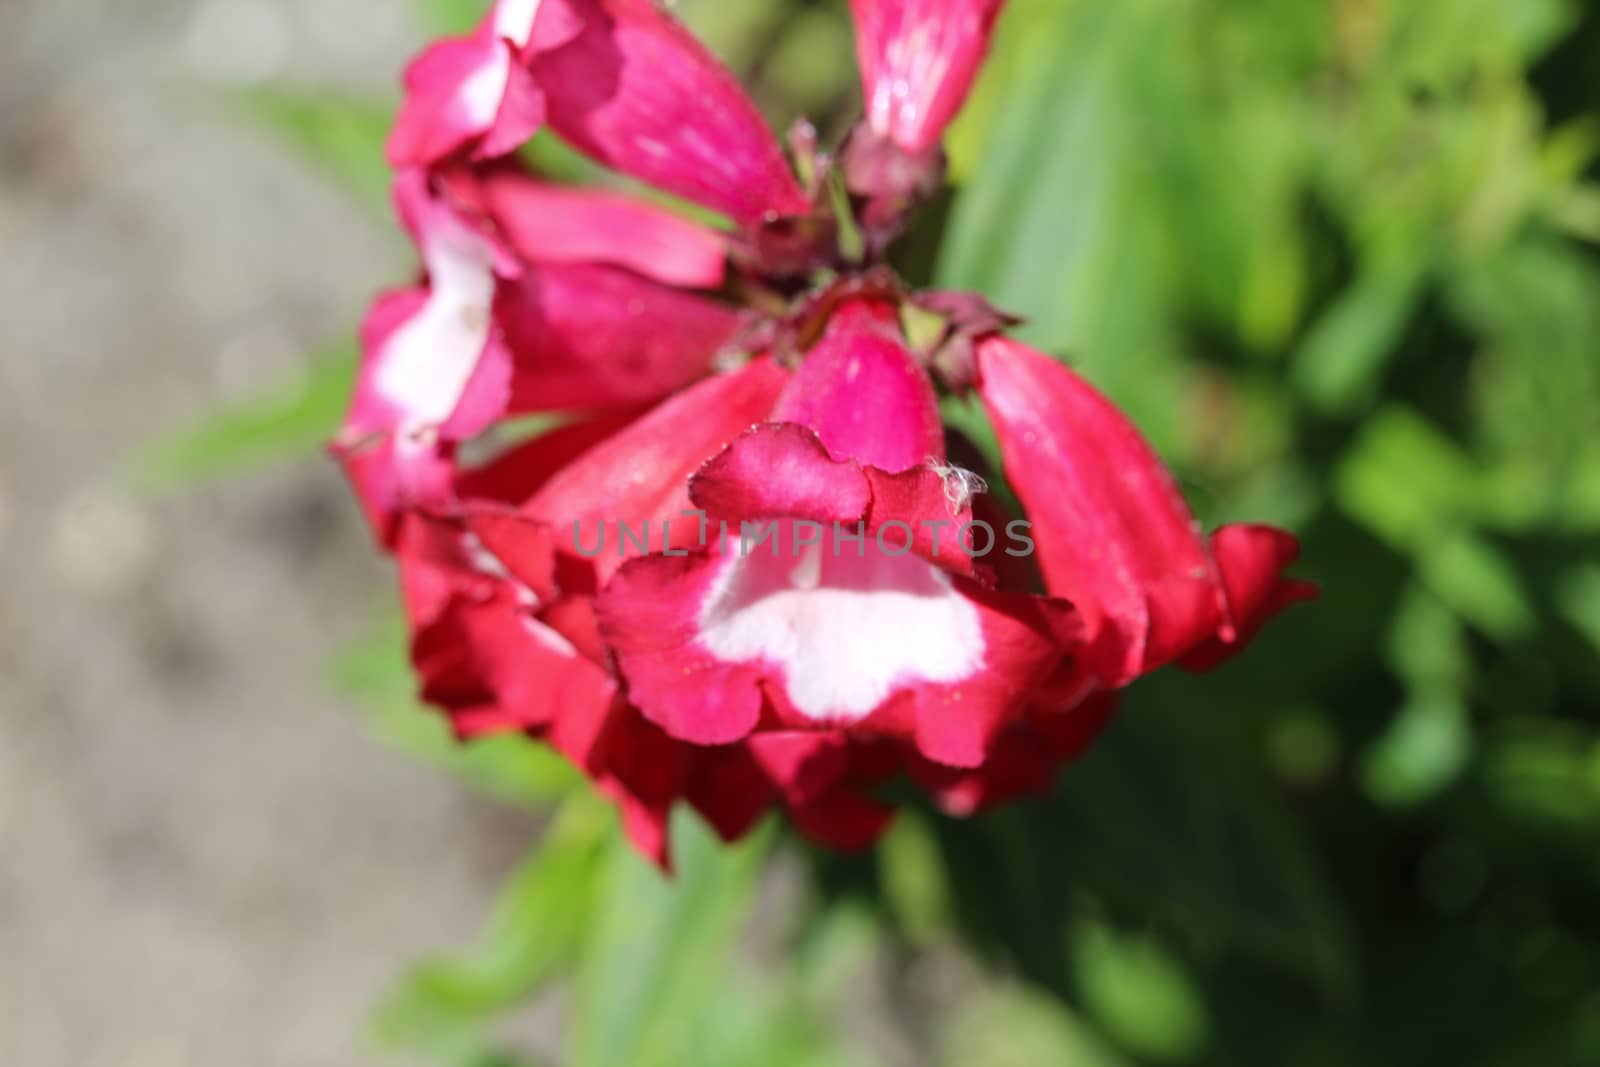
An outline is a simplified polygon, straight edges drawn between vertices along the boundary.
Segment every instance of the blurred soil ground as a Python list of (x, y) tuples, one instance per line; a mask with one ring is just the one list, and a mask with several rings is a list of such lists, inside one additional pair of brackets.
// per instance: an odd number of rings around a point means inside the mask
[(8, 1067), (346, 1067), (380, 1061), (361, 1044), (362, 1015), (387, 979), (418, 952), (468, 938), (528, 828), (376, 745), (323, 680), (330, 652), (363, 628), (388, 581), (331, 466), (320, 459), (188, 496), (142, 497), (125, 477), (131, 449), (291, 371), (307, 351), (348, 330), (368, 293), (405, 267), (405, 250), (344, 198), (215, 105), (218, 87), (263, 78), (377, 90), (391, 82), (416, 33), (400, 0), (143, 0), (139, 3), (12, 0), (0, 8), (0, 1062)]

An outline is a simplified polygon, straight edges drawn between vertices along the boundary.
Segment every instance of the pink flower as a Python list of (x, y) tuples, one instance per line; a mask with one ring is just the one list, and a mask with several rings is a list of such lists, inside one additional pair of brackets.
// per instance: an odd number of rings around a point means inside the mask
[[(1079, 631), (1066, 603), (996, 590), (977, 578), (959, 532), (972, 523), (970, 502), (951, 492), (932, 385), (900, 338), (893, 309), (855, 302), (838, 310), (765, 421), (711, 458), (689, 482), (689, 500), (737, 534), (679, 557), (655, 553), (624, 565), (597, 602), (601, 632), (615, 653), (633, 703), (669, 734), (693, 745), (726, 745), (764, 731), (828, 731), (902, 739), (931, 760), (957, 766), (979, 766), (1000, 729), (1027, 710), (1032, 695), (1068, 669)], [(749, 549), (749, 532), (764, 527), (766, 542)]]
[[(653, 0), (500, 0), (473, 35), (437, 44), (413, 64), (392, 143), (398, 211), (424, 263), (421, 283), (380, 296), (364, 325), (361, 375), (335, 450), (385, 549), (397, 556), (421, 694), (444, 711), (462, 739), (515, 730), (549, 742), (617, 803), (633, 844), (665, 867), (669, 811), (686, 802), (731, 841), (777, 806), (810, 838), (843, 850), (871, 845), (891, 818), (882, 787), (906, 779), (961, 816), (1044, 789), (1111, 719), (1120, 687), (1170, 661), (1201, 670), (1238, 651), (1271, 615), (1315, 590), (1281, 576), (1297, 551), (1293, 536), (1264, 527), (1228, 526), (1204, 540), (1165, 468), (1129, 422), (1075, 373), (1003, 336), (1013, 320), (971, 293), (910, 293), (880, 261), (917, 206), (942, 181), (941, 135), (969, 92), (1001, 6), (999, 0), (852, 0), (867, 108), (836, 162), (800, 137), (812, 188), (802, 188), (770, 129), (731, 75)], [(547, 184), (504, 157), (542, 124), (601, 163), (721, 213), (732, 226), (716, 231), (624, 194)], [(976, 452), (942, 426), (940, 400), (976, 395), (989, 415), (1024, 515), (987, 498)], [(866, 253), (846, 257), (823, 179), (839, 167)], [(901, 324), (909, 311), (944, 321), (938, 338), (916, 349)], [(559, 428), (530, 437), (506, 421), (534, 411), (559, 415)], [(481, 466), (465, 459), (518, 432), (524, 437)]]
[[(667, 865), (666, 821), (673, 802), (689, 802), (730, 840), (746, 833), (773, 803), (782, 802), (821, 839), (842, 847), (865, 844), (886, 826), (888, 811), (861, 791), (842, 737), (764, 736), (746, 745), (704, 748), (670, 737), (624, 699), (612, 652), (602, 639), (593, 612), (594, 592), (621, 563), (622, 556), (585, 554), (571, 528), (546, 520), (547, 515), (576, 515), (643, 528), (658, 515), (662, 526), (690, 504), (683, 490), (689, 470), (771, 409), (787, 379), (771, 362), (758, 361), (733, 374), (711, 378), (638, 420), (603, 419), (579, 422), (511, 449), (485, 467), (455, 470), (448, 508), (405, 510), (390, 541), (400, 566), (414, 664), (424, 699), (442, 707), (463, 739), (510, 731), (541, 736), (585, 771), (620, 806), (628, 832), (640, 850)], [(357, 454), (346, 459), (352, 482), (361, 494), (370, 457)]]

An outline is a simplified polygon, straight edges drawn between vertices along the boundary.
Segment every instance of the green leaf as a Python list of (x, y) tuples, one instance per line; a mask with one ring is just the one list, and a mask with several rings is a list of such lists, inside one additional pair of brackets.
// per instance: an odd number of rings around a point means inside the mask
[(732, 945), (752, 902), (770, 834), (760, 833), (736, 846), (723, 845), (696, 819), (682, 811), (672, 822), (676, 872), (670, 879), (630, 850), (619, 850), (611, 857), (576, 983), (569, 1060), (571, 1067), (694, 1067), (695, 1050), (705, 1030), (727, 1022), (722, 1016), (722, 992), (729, 987)]
[(480, 21), (490, 6), (489, 0), (412, 0), (428, 32), (435, 35), (460, 35), (468, 32)]
[(595, 906), (596, 884), (607, 848), (623, 847), (613, 830), (614, 822), (601, 802), (582, 792), (567, 802), (533, 851), (509, 877), (474, 948), (425, 962), (412, 969), (386, 996), (374, 1018), (374, 1032), (384, 1045), (422, 1050), (439, 1062), (466, 1064), (480, 1062), (490, 1051), (483, 1028), (496, 1015), (516, 1006), (575, 961), (582, 933)]
[(266, 389), (254, 399), (210, 415), (199, 422), (146, 445), (131, 460), (131, 476), (148, 491), (164, 491), (218, 479), (272, 463), (312, 455), (333, 436), (346, 404), (357, 360), (353, 342), (330, 348), (311, 359), (309, 367)]
[(1230, 763), (1220, 763), (1221, 752), (1161, 701), (1128, 708), (1083, 759), (1066, 769), (1053, 796), (966, 822), (944, 822), (940, 834), (959, 919), (968, 936), (1015, 961), (1032, 979), (1063, 989), (1071, 972), (1060, 946), (1086, 903), (1096, 900), (1141, 922), (1153, 922), (1201, 949), (1248, 957), (1293, 971), (1319, 983), (1331, 997), (1346, 994), (1354, 975), (1344, 925), (1314, 861), (1275, 796)]
[(1571, 624), (1590, 642), (1596, 652), (1600, 654), (1600, 564), (1590, 563), (1572, 568), (1562, 575), (1556, 585), (1556, 599), (1561, 610)]
[(1124, 404), (1160, 448), (1174, 439), (1176, 391), (1147, 389), (1145, 384), (1173, 374), (1175, 360), (1161, 225), (1142, 200), (1144, 148), (1132, 134), (1142, 117), (1136, 104), (1147, 82), (1170, 77), (1165, 61), (1172, 33), (1166, 13), (1149, 4), (1062, 4), (1052, 0), (1020, 0), (1004, 16), (976, 115), (981, 119), (962, 123), (954, 151), (977, 162), (954, 205), (937, 272), (940, 286), (976, 291), (1029, 320), (1018, 332), (1023, 339), (1053, 353), (1067, 352), (1095, 382)]
[(940, 864), (937, 842), (927, 821), (914, 813), (906, 812), (898, 816), (892, 828), (877, 848), (881, 882), (887, 900), (902, 930), (913, 940), (927, 942), (949, 925), (951, 908), (946, 875)]
[(1383, 734), (1369, 747), (1362, 765), (1364, 787), (1375, 802), (1388, 807), (1412, 807), (1430, 800), (1455, 780), (1465, 768), (1471, 753), (1472, 739), (1466, 711), (1454, 693), (1421, 691), (1404, 705)]
[(941, 1042), (940, 1067), (1101, 1067), (1125, 1067), (1126, 1062), (1060, 1003), (1018, 985), (1008, 984), (987, 987), (975, 1000), (960, 1005)]
[(1347, 413), (1370, 398), (1387, 360), (1393, 355), (1421, 297), (1426, 276), (1421, 260), (1409, 258), (1396, 263), (1386, 263), (1365, 271), (1314, 323), (1294, 358), (1294, 382), (1300, 391), (1316, 408), (1329, 413)]
[(1073, 930), (1071, 943), (1074, 971), (1087, 1010), (1119, 1044), (1154, 1062), (1187, 1062), (1203, 1048), (1207, 1038), (1207, 1010), (1195, 984), (1181, 964), (1152, 939), (1128, 936), (1103, 923), (1085, 922)]
[(1526, 636), (1536, 628), (1536, 615), (1529, 595), (1515, 566), (1503, 552), (1487, 541), (1465, 530), (1455, 530), (1423, 545), (1417, 556), (1418, 571), (1431, 590), (1457, 612), (1487, 634), (1501, 641), (1510, 642)]

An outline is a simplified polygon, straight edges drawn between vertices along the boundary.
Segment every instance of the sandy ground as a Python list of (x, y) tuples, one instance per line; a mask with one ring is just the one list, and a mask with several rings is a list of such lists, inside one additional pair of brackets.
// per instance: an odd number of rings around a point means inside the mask
[(207, 101), (216, 86), (257, 77), (382, 88), (419, 37), (402, 0), (143, 0), (139, 3), (8, 0), (0, 4), (0, 719), (0, 1063), (8, 1067), (291, 1067), (380, 1062), (361, 1040), (362, 1016), (384, 981), (417, 952), (466, 938), (527, 828), (369, 741), (352, 709), (328, 694), (321, 677), (330, 650), (360, 630), (388, 583), (331, 468), (319, 460), (184, 497), (150, 499), (130, 490), (120, 471), (131, 448), (294, 367), (302, 352), (351, 326), (367, 293), (405, 267), (403, 247), (263, 138), (229, 124)]

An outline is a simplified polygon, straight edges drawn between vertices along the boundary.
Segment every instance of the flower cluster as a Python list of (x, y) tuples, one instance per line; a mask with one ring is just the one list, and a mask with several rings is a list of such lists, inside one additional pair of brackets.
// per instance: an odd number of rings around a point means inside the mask
[[(1281, 576), (1297, 549), (1292, 536), (1266, 527), (1228, 526), (1203, 539), (1165, 467), (1127, 419), (1071, 369), (1006, 337), (1011, 320), (971, 294), (909, 291), (880, 261), (914, 206), (943, 181), (942, 135), (973, 83), (1002, 0), (853, 0), (866, 113), (835, 154), (802, 125), (786, 153), (732, 76), (654, 0), (499, 0), (474, 34), (433, 44), (406, 72), (406, 97), (388, 146), (398, 213), (421, 253), (422, 281), (378, 298), (364, 326), (361, 376), (335, 448), (384, 548), (398, 560), (422, 696), (445, 711), (462, 738), (515, 730), (547, 740), (616, 801), (634, 844), (665, 865), (668, 811), (685, 801), (731, 840), (779, 805), (806, 835), (844, 850), (871, 844), (890, 818), (881, 787), (905, 778), (958, 814), (1042, 788), (1106, 723), (1119, 687), (1170, 661), (1203, 670), (1238, 649), (1270, 615), (1313, 590)], [(542, 181), (513, 153), (542, 127), (604, 165), (723, 217), (710, 227), (633, 196)], [(986, 493), (977, 451), (941, 425), (940, 397), (976, 395), (994, 427), (1002, 470), (1024, 514)]]

